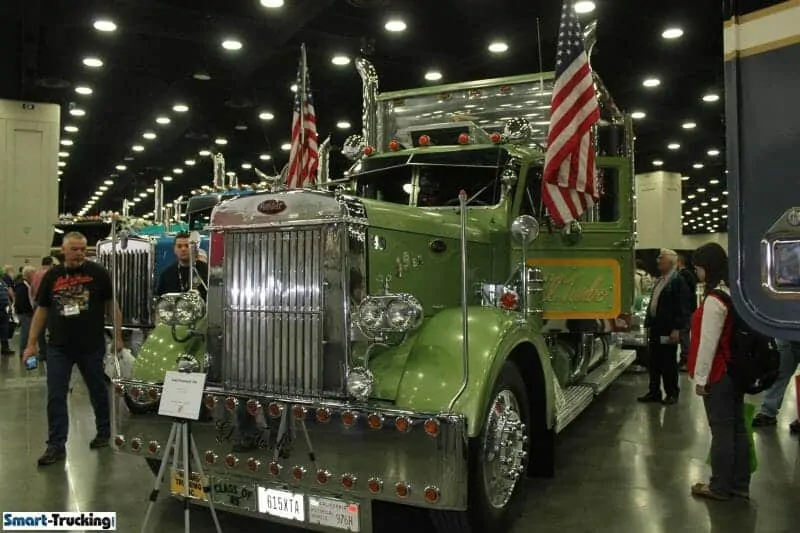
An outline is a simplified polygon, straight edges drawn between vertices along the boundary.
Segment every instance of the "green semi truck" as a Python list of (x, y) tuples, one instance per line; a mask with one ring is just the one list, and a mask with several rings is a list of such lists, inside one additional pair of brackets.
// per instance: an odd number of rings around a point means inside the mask
[[(115, 379), (115, 448), (147, 461), (156, 473), (164, 453), (173, 420), (156, 415), (166, 370), (207, 373), (201, 418), (191, 426), (206, 478), (193, 471), (189, 483), (192, 502), (248, 516), (320, 531), (372, 531), (373, 502), (425, 508), (440, 531), (505, 532), (526, 476), (553, 474), (556, 436), (635, 360), (635, 351), (622, 349), (615, 336), (627, 329), (633, 304), (634, 214), (631, 121), (608, 105), (597, 131), (602, 200), (579, 221), (559, 229), (550, 224), (541, 200), (541, 177), (553, 74), (537, 74), (380, 94), (374, 68), (365, 59), (357, 62), (364, 86), (364, 134), (345, 143), (354, 164), (342, 179), (325, 180), (310, 189), (265, 192), (225, 200), (211, 213), (208, 294), (206, 303), (195, 294), (167, 295), (157, 306), (159, 322), (140, 350), (131, 379)], [(180, 464), (169, 470), (171, 494), (182, 498), (185, 475)]]

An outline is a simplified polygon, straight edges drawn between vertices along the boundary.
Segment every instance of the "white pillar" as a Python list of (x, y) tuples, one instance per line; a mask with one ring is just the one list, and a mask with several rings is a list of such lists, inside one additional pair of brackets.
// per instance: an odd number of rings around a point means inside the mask
[(661, 171), (635, 175), (635, 183), (638, 239), (637, 248), (644, 249), (658, 249), (662, 248), (681, 249), (682, 243), (681, 204), (681, 175), (677, 173)]

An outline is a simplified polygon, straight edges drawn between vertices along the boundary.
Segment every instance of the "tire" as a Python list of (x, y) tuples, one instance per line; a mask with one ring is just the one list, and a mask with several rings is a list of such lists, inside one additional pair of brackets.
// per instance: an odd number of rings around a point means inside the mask
[[(491, 393), (490, 402), (484, 410), (484, 426), (479, 437), (469, 440), (469, 494), (467, 511), (434, 511), (431, 516), (438, 533), (506, 533), (509, 529), (509, 524), (518, 516), (522, 499), (520, 495), (526, 474), (531, 443), (528, 439), (531, 423), (530, 405), (524, 380), (517, 366), (509, 360), (504, 365)], [(500, 483), (503, 490), (490, 491), (487, 480), (506, 475), (512, 478)], [(500, 447), (501, 435), (505, 435), (504, 440), (511, 446)], [(500, 459), (507, 459), (511, 464), (501, 466)], [(491, 473), (493, 464), (498, 469)]]

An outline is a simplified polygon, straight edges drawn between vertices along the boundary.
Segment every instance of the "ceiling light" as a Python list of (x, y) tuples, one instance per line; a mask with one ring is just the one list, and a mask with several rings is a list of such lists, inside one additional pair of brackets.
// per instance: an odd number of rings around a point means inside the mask
[(228, 39), (222, 42), (222, 47), (227, 50), (233, 51), (240, 50), (243, 46), (241, 42), (237, 40), (232, 39)]
[(147, 188), (146, 191), (148, 193), (152, 193), (154, 192), (154, 188)]
[(688, 176), (682, 176), (681, 179), (681, 181), (687, 181), (691, 178)]
[(643, 86), (649, 88), (658, 87), (661, 83), (661, 81), (657, 78), (648, 78), (643, 81)]
[(711, 179), (709, 182), (709, 184), (714, 185), (716, 185), (720, 183), (721, 182), (717, 179)]
[(406, 30), (407, 26), (405, 22), (399, 19), (389, 19), (385, 24), (385, 29), (390, 32), (401, 32)]
[(159, 124), (165, 125), (170, 123), (171, 121), (172, 120), (168, 117), (164, 116), (161, 116), (157, 117), (156, 122)]
[(271, 160), (271, 155), (267, 154), (261, 154), (259, 157), (260, 160), (265, 161)]
[(96, 57), (87, 57), (82, 60), (82, 61), (85, 66), (93, 68), (99, 68), (103, 66), (103, 61)]
[(138, 145), (134, 145), (132, 148), (132, 150), (136, 152), (141, 152), (145, 150), (144, 146)]
[(85, 116), (86, 112), (82, 109), (78, 108), (73, 108), (69, 110), (69, 114), (73, 116), (80, 117)]
[(441, 80), (443, 76), (440, 72), (436, 71), (430, 71), (425, 74), (425, 79), (429, 81), (436, 81)]
[(664, 162), (661, 160), (655, 160), (651, 163), (655, 166), (663, 166)]
[(114, 168), (116, 168), (116, 170), (123, 171), (127, 170), (127, 166), (123, 165), (118, 165)]
[(198, 156), (199, 155), (203, 157), (206, 157), (211, 155), (211, 152), (207, 150), (202, 150), (198, 152)]
[(113, 32), (117, 29), (117, 25), (113, 21), (105, 19), (99, 19), (94, 22), (93, 27), (97, 30), (103, 32)]
[(183, 104), (175, 104), (173, 107), (173, 111), (180, 113), (183, 113), (189, 111), (189, 107), (187, 105)]
[(644, 119), (646, 117), (646, 113), (645, 113), (641, 111), (636, 111), (632, 113), (631, 114), (631, 118), (638, 120)]
[(703, 96), (702, 99), (704, 102), (711, 103), (719, 101), (720, 98), (719, 95), (712, 93)]
[(188, 166), (194, 166), (196, 163), (196, 161), (192, 159), (188, 159), (184, 161), (184, 164)]
[(718, 197), (712, 197), (711, 200), (711, 202), (717, 202), (721, 199)]
[(144, 198), (145, 198), (149, 195), (147, 194), (149, 193), (143, 192), (139, 194), (139, 197)]
[(284, 151), (288, 151), (291, 150), (291, 144), (289, 143), (285, 143), (281, 145), (281, 149)]
[(709, 149), (706, 153), (710, 156), (718, 156), (720, 153), (720, 151), (716, 149)]
[(689, 194), (691, 195), (688, 195), (688, 199), (695, 199), (696, 197), (697, 196), (693, 194)]
[(583, 14), (593, 12), (596, 8), (595, 2), (591, 1), (578, 1), (574, 3), (574, 8), (575, 12), (579, 14)]
[(246, 162), (241, 164), (241, 168), (245, 170), (253, 169), (252, 168), (252, 164)]
[(58, 166), (61, 167), (65, 167), (67, 163), (63, 161), (58, 161)]
[(104, 183), (106, 185), (112, 185), (114, 184), (113, 180), (105, 180)]
[(193, 78), (202, 81), (206, 81), (211, 80), (211, 77), (207, 72), (201, 71), (193, 74)]
[(488, 50), (492, 53), (503, 53), (508, 51), (509, 47), (506, 42), (496, 41), (489, 44)]
[(350, 64), (351, 60), (349, 57), (342, 55), (337, 55), (332, 58), (331, 62), (335, 65), (340, 66), (344, 66)]
[(297, 84), (292, 84), (290, 87), (290, 91), (293, 92), (297, 93), (298, 88)]
[(698, 188), (697, 191), (699, 193), (705, 193), (706, 191), (706, 189), (701, 187), (702, 188)]
[(61, 157), (69, 157), (70, 154), (68, 152), (60, 151), (59, 153), (58, 151), (58, 156)]
[[(726, 196), (728, 195), (728, 191), (726, 189), (722, 194)], [(727, 207), (726, 205), (725, 207)]]
[(103, 186), (98, 187), (98, 190), (104, 192), (108, 190), (108, 186), (103, 185)]
[(680, 148), (680, 144), (678, 143), (672, 143), (668, 144), (668, 149), (673, 150), (677, 150)]
[(273, 120), (274, 118), (274, 114), (269, 112), (261, 112), (259, 115), (259, 119), (265, 121)]
[(178, 174), (179, 175), (184, 173), (184, 170), (181, 168), (174, 168), (173, 171), (174, 174)]
[(173, 177), (168, 175), (162, 177), (162, 180), (166, 182), (169, 182), (173, 180)]
[(68, 139), (62, 139), (60, 142), (61, 145), (67, 146), (71, 146), (74, 144), (72, 140)]
[(214, 142), (218, 145), (225, 145), (228, 143), (227, 139), (223, 138), (216, 138)]
[(78, 132), (79, 130), (76, 126), (68, 125), (69, 126), (65, 126), (64, 129), (65, 132), (74, 133)]
[[(95, 194), (96, 195), (92, 195), (91, 198), (94, 201), (96, 201), (100, 199), (100, 197), (99, 196)], [(92, 203), (94, 203), (93, 201)]]
[(694, 165), (693, 163), (693, 168), (698, 169), (700, 169), (704, 167), (703, 163), (695, 163)]
[(351, 125), (349, 122), (345, 121), (341, 121), (336, 124), (337, 128), (342, 129), (348, 129), (352, 126)]
[(260, 0), (260, 2), (263, 7), (273, 9), (282, 7), (284, 4), (284, 0)]
[[(58, 170), (58, 175), (63, 175), (63, 171), (62, 170)], [(57, 180), (60, 181), (60, 180), (61, 179)]]
[(146, 132), (144, 133), (143, 133), (142, 137), (146, 139), (151, 140), (155, 139), (157, 137), (155, 133), (151, 132)]
[(139, 197), (133, 199), (134, 204), (135, 203), (137, 203), (141, 202), (141, 198), (137, 198)]
[(668, 28), (662, 32), (662, 37), (665, 39), (676, 39), (682, 37), (684, 33), (682, 29), (676, 27), (672, 28)]
[(248, 129), (248, 125), (243, 122), (238, 122), (234, 128), (235, 130), (240, 131), (247, 131)]
[(93, 94), (93, 90), (89, 87), (85, 86), (79, 86), (75, 87), (75, 89), (76, 94), (85, 95), (89, 95)]
[(682, 128), (685, 129), (693, 129), (697, 127), (696, 123), (692, 122), (687, 122), (683, 124), (682, 123)]

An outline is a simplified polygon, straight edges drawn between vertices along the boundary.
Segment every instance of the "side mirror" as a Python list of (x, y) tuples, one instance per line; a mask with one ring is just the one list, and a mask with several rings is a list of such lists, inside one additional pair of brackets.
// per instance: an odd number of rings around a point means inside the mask
[(526, 245), (529, 244), (538, 238), (540, 231), (540, 226), (538, 221), (533, 216), (527, 215), (521, 215), (514, 220), (511, 227), (511, 232), (514, 239), (521, 243)]

